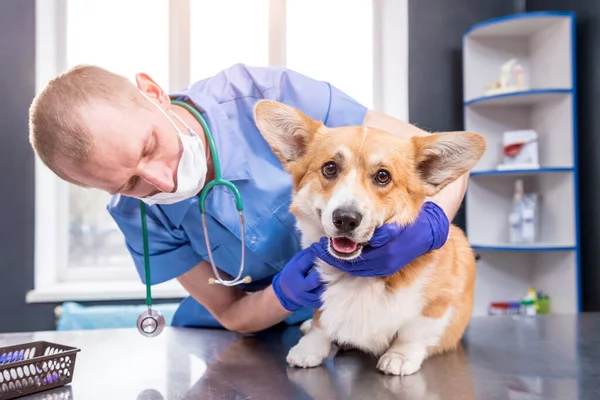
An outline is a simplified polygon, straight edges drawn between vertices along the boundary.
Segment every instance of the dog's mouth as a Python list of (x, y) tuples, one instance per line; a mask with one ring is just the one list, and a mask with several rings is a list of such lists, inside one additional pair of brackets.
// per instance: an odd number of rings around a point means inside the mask
[(358, 243), (349, 238), (343, 237), (330, 237), (329, 240), (330, 248), (330, 252), (336, 257), (342, 259), (353, 259), (359, 255), (363, 247), (363, 243)]

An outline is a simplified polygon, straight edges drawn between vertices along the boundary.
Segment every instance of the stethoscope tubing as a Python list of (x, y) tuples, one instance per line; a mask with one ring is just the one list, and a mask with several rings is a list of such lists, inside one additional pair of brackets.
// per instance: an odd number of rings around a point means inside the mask
[[(185, 102), (172, 99), (171, 103), (183, 107), (193, 114), (203, 127), (212, 156), (215, 178), (206, 184), (199, 194), (199, 205), (208, 255), (215, 277), (209, 278), (208, 284), (219, 284), (230, 287), (250, 283), (252, 278), (248, 275), (242, 278), (245, 261), (245, 221), (243, 213), (243, 202), (238, 189), (233, 183), (222, 178), (220, 163), (212, 133), (203, 116), (193, 107)], [(220, 275), (214, 261), (210, 243), (207, 225), (205, 203), (206, 198), (211, 189), (219, 185), (224, 186), (232, 191), (240, 218), (241, 234), (241, 260), (238, 274), (233, 280), (224, 280)], [(147, 309), (138, 317), (137, 326), (140, 333), (146, 337), (156, 337), (163, 331), (165, 324), (164, 316), (158, 311), (152, 308), (151, 275), (147, 226), (146, 217), (146, 204), (140, 199), (144, 258), (144, 267), (146, 291), (146, 303)]]

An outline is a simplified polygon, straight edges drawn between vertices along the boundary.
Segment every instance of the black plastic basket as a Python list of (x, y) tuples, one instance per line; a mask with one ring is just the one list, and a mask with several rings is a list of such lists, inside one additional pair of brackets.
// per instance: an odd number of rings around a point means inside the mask
[(0, 400), (6, 400), (36, 393), (66, 385), (72, 381), (76, 357), (80, 349), (42, 341), (28, 343), (0, 348)]

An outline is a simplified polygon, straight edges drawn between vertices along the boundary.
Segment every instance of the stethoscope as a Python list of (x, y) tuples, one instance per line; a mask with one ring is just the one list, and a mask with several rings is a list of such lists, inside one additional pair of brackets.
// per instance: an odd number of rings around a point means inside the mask
[[(215, 277), (209, 278), (208, 284), (221, 284), (225, 286), (234, 286), (244, 283), (250, 283), (252, 278), (248, 275), (241, 279), (243, 273), (245, 256), (245, 223), (243, 213), (243, 205), (240, 193), (233, 183), (222, 178), (220, 164), (213, 137), (209, 127), (204, 118), (196, 109), (187, 103), (177, 100), (172, 100), (171, 104), (178, 105), (188, 110), (200, 123), (203, 127), (212, 156), (215, 178), (206, 184), (199, 194), (199, 207), (201, 215), (206, 245), (210, 261)], [(233, 280), (225, 280), (221, 278), (215, 265), (212, 253), (208, 232), (205, 211), (205, 200), (210, 190), (217, 185), (225, 186), (233, 192), (237, 210), (239, 214), (241, 229), (241, 261), (238, 274)], [(164, 316), (158, 311), (152, 308), (151, 277), (147, 225), (146, 220), (146, 204), (140, 200), (143, 241), (146, 294), (146, 302), (147, 310), (140, 315), (137, 322), (138, 331), (145, 337), (157, 337), (163, 330), (165, 326)]]

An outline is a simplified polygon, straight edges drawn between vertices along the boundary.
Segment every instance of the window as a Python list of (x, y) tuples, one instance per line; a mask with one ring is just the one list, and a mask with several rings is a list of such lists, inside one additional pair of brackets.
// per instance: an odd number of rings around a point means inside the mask
[(135, 73), (146, 72), (163, 88), (168, 89), (169, 66), (168, 57), (169, 2), (165, 0), (150, 1), (144, 0), (66, 0), (66, 57), (67, 67), (83, 63), (96, 64), (134, 80)]
[[(210, 76), (235, 63), (264, 66), (282, 64), (314, 78), (328, 81), (369, 107), (376, 103), (373, 20), (376, 3), (371, 0), (330, 0), (323, 2), (316, 0), (177, 0), (38, 0), (36, 17), (36, 83), (38, 90), (50, 79), (71, 66), (82, 63), (96, 64), (135, 80), (136, 72), (145, 72), (167, 91), (178, 90), (190, 83)], [(28, 296), (28, 301), (94, 300), (132, 298), (143, 298), (145, 293), (118, 228), (106, 210), (109, 194), (93, 189), (82, 189), (59, 180), (38, 161), (36, 165), (36, 209), (35, 288)], [(156, 298), (186, 295), (175, 280), (152, 289)]]
[(218, 0), (195, 0), (190, 3), (190, 34), (191, 48), (190, 52), (191, 60), (190, 77), (192, 82), (214, 75), (221, 70), (239, 62), (256, 66), (268, 66), (269, 0)]
[(373, 2), (369, 0), (350, 1), (344, 0), (287, 0), (287, 23), (286, 66), (313, 78), (327, 81), (369, 108), (373, 107)]
[[(144, 0), (67, 0), (66, 17), (66, 68), (81, 64), (95, 64), (125, 76), (134, 82), (136, 73), (145, 72), (167, 91), (168, 88), (168, 1), (148, 2)], [(113, 219), (104, 209), (111, 195), (95, 189), (84, 189), (74, 185), (68, 185), (68, 252), (67, 261), (59, 266), (59, 278), (64, 281), (78, 281), (94, 279), (131, 280), (137, 277), (131, 258), (124, 245), (122, 235)], [(106, 29), (109, 20), (110, 29)]]

